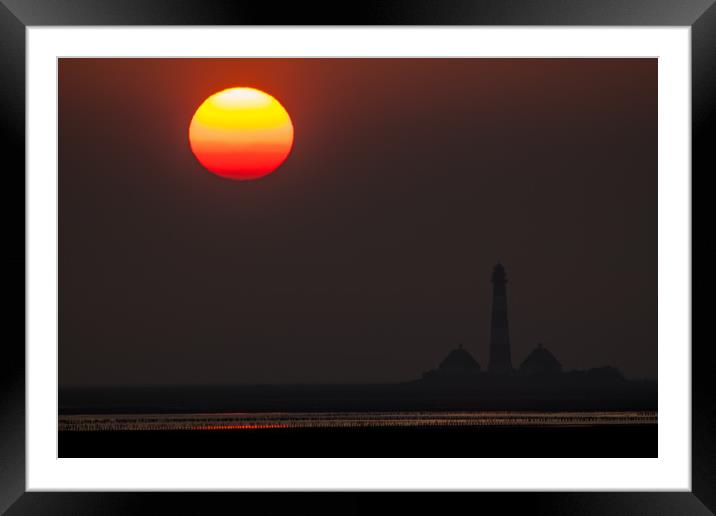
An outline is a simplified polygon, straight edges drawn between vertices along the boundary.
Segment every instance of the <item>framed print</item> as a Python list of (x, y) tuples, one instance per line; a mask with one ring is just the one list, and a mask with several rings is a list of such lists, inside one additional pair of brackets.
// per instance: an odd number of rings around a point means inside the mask
[[(713, 123), (716, 7), (706, 0), (673, 7), (626, 1), (607, 7), (583, 1), (565, 10), (558, 2), (430, 5), (386, 3), (362, 7), (352, 17), (304, 6), (279, 13), (218, 2), (206, 4), (56, 3), (2, 1), (3, 109), (6, 155), (17, 157), (8, 169), (25, 190), (25, 342), (9, 341), (3, 386), (2, 507), (12, 514), (147, 512), (150, 500), (184, 513), (203, 512), (252, 491), (273, 491), (258, 498), (299, 513), (326, 503), (360, 514), (390, 501), (377, 491), (470, 491), (464, 502), (500, 507), (507, 502), (536, 513), (710, 514), (713, 510), (715, 404), (710, 395), (710, 348), (691, 336), (691, 169), (713, 169), (707, 134)], [(439, 509), (446, 501), (420, 494), (415, 507)], [(325, 498), (277, 491), (353, 491)], [(138, 491), (204, 491), (193, 496)]]

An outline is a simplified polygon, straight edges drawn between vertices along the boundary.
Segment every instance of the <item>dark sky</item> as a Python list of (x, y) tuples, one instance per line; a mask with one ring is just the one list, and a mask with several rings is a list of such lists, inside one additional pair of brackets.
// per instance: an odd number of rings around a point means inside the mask
[[(499, 258), (506, 267), (513, 363), (516, 367), (540, 340), (570, 369), (613, 364), (632, 377), (657, 377), (657, 59), (61, 59), (59, 66), (59, 372), (61, 385), (391, 381), (417, 378), (461, 343), (487, 367), (492, 268)], [(186, 135), (193, 112), (208, 95), (232, 86), (253, 86), (272, 94), (288, 109), (296, 129), (293, 152), (281, 168), (260, 180), (244, 182), (222, 179), (204, 170), (191, 154)]]

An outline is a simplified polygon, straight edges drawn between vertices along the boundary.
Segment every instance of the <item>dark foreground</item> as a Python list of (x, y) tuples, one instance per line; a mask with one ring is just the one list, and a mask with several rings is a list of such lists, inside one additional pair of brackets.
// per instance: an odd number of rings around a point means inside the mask
[(423, 411), (654, 411), (658, 409), (657, 383), (653, 381), (630, 381), (571, 373), (545, 377), (516, 377), (496, 378), (485, 375), (465, 383), (417, 382), (397, 384), (324, 385), (165, 386), (123, 388), (59, 389), (60, 414), (130, 414), (155, 413), (258, 412), (331, 412)]
[(59, 432), (59, 457), (66, 457), (542, 457), (657, 457), (657, 425), (600, 425), (580, 427), (467, 427), (328, 429), (247, 429), (235, 430)]

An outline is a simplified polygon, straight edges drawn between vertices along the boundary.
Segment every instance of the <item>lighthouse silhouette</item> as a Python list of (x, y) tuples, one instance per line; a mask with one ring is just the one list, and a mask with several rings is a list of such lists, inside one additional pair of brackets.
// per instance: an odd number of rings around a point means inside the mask
[(506, 287), (507, 279), (505, 269), (499, 260), (492, 273), (493, 295), (491, 324), (490, 347), (490, 354), (488, 372), (494, 374), (509, 374), (513, 372), (511, 360), (507, 313), (507, 306)]

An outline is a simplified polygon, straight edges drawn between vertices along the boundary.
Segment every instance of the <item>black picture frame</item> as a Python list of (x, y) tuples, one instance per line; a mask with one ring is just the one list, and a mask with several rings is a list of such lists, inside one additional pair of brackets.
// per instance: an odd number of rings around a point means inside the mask
[[(0, 142), (4, 163), (6, 224), (5, 276), (9, 285), (19, 290), (25, 259), (25, 226), (15, 222), (24, 209), (25, 123), (25, 29), (31, 26), (68, 25), (458, 25), (687, 26), (691, 28), (692, 62), (692, 178), (716, 170), (716, 156), (712, 148), (716, 117), (716, 0), (538, 0), (414, 0), (350, 3), (294, 2), (277, 5), (272, 3), (219, 0), (0, 0), (0, 111), (4, 137)], [(162, 513), (207, 514), (239, 497), (263, 504), (270, 495), (272, 511), (284, 506), (294, 513), (370, 514), (387, 502), (384, 494), (372, 493), (324, 494), (292, 493), (279, 497), (275, 494), (93, 493), (53, 493), (25, 492), (25, 340), (5, 332), (0, 386), (0, 511), (9, 514), (109, 514), (154, 513), (149, 504), (162, 503)], [(465, 503), (489, 512), (492, 507), (542, 514), (716, 514), (716, 401), (713, 396), (713, 346), (709, 341), (692, 340), (692, 488), (691, 492), (547, 493), (473, 493), (450, 496), (449, 505)], [(445, 508), (444, 497), (418, 494), (407, 499), (399, 494), (403, 513), (415, 506), (425, 510)], [(24, 304), (7, 295), (6, 314), (15, 327), (24, 326)], [(22, 207), (8, 201), (21, 199)]]

